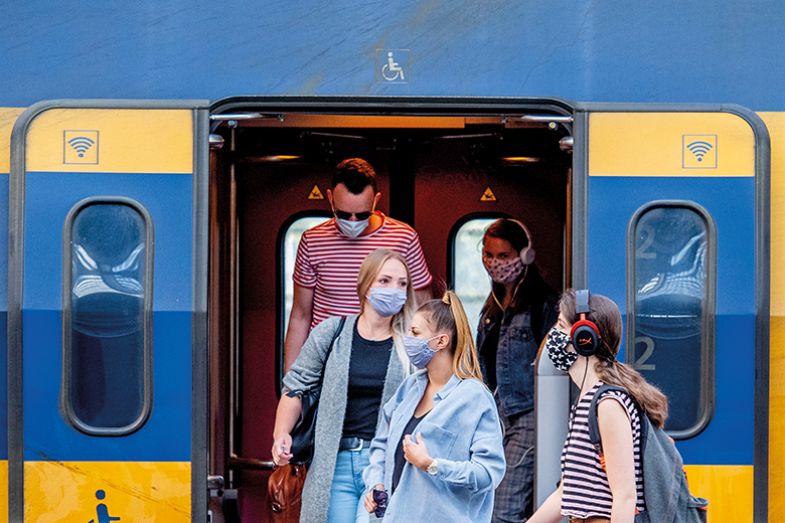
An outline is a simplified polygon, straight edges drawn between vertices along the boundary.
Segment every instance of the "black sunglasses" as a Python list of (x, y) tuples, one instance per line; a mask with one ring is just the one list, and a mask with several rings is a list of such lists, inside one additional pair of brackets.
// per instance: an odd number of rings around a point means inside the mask
[(370, 218), (372, 211), (366, 211), (354, 213), (338, 210), (334, 210), (335, 216), (340, 219), (349, 220), (354, 216), (358, 221), (362, 221)]

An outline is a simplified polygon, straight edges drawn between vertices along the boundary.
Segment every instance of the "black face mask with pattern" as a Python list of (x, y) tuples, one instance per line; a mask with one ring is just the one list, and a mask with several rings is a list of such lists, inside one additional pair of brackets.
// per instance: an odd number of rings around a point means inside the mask
[(574, 352), (568, 352), (567, 347), (570, 343), (570, 336), (554, 327), (549, 332), (546, 338), (546, 348), (548, 356), (555, 368), (567, 373), (578, 358), (578, 354)]

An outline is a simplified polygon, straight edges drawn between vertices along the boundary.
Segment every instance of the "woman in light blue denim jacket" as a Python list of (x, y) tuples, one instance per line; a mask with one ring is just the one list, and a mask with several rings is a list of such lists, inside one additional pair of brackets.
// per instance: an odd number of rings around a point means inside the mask
[(448, 291), (441, 300), (431, 300), (420, 307), (411, 322), (411, 336), (404, 337), (404, 345), (412, 364), (422, 370), (408, 377), (385, 405), (370, 451), (370, 463), (363, 475), (367, 491), (365, 506), (370, 513), (377, 510), (372, 491), (388, 491), (389, 500), (384, 519), (385, 523), (420, 521), (425, 522), (447, 521), (490, 522), (493, 508), (494, 490), (503, 479), (505, 464), (501, 426), (495, 401), (483, 381), (477, 354), (464, 310), (458, 296)]

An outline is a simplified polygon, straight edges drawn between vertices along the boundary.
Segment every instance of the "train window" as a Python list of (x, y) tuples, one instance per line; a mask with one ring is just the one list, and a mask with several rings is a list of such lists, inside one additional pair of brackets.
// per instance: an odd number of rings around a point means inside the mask
[(482, 238), (486, 229), (497, 217), (487, 217), (471, 218), (460, 224), (451, 236), (451, 258), (450, 262), (453, 288), (463, 302), (472, 331), (476, 339), (476, 330), (482, 306), (490, 292), (490, 282), (482, 262)]
[(629, 230), (630, 315), (630, 325), (626, 359), (651, 382), (660, 387), (669, 399), (669, 416), (665, 427), (674, 437), (687, 438), (699, 432), (708, 422), (713, 408), (714, 388), (712, 369), (714, 353), (714, 317), (715, 229), (709, 214), (698, 205), (687, 202), (655, 202), (640, 209), (632, 219)]
[(308, 216), (302, 216), (293, 220), (283, 234), (283, 240), (281, 244), (283, 249), (282, 265), (283, 269), (284, 294), (283, 329), (281, 336), (282, 341), (287, 329), (293, 301), (294, 287), (292, 277), (294, 270), (294, 265), (297, 251), (302, 234), (307, 230), (328, 220), (331, 217), (322, 215), (316, 216), (310, 215)]
[(64, 230), (63, 348), (64, 352), (63, 406), (67, 419), (78, 429), (88, 434), (113, 436), (130, 433), (141, 427), (148, 417), (152, 404), (151, 334), (152, 262), (153, 231), (149, 214), (139, 203), (121, 198), (91, 198), (76, 205), (69, 213)]

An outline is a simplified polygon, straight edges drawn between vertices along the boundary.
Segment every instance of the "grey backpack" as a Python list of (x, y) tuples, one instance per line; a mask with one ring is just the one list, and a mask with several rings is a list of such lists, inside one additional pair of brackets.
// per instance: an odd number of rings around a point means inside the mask
[[(644, 495), (646, 509), (635, 517), (635, 523), (706, 523), (709, 500), (692, 496), (688, 488), (686, 475), (683, 469), (683, 461), (671, 438), (661, 429), (653, 425), (643, 410), (636, 404), (641, 421), (641, 448)], [(606, 391), (620, 391), (630, 396), (625, 388), (603, 384), (597, 391), (592, 399), (588, 416), (589, 434), (591, 442), (602, 456), (602, 448), (597, 418), (597, 401)]]

